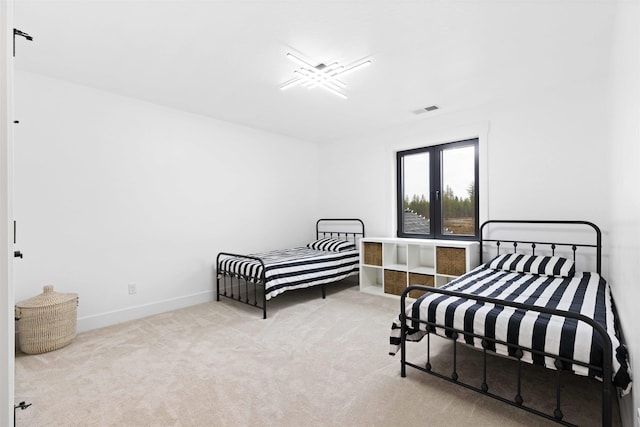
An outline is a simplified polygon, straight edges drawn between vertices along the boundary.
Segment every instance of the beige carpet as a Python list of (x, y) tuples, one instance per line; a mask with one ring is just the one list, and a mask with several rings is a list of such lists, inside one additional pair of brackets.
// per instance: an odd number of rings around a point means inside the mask
[[(397, 300), (360, 293), (352, 283), (342, 283), (328, 291), (327, 299), (321, 300), (318, 289), (289, 292), (271, 300), (269, 319), (262, 320), (260, 311), (229, 301), (213, 302), (80, 334), (69, 347), (40, 355), (16, 354), (16, 403), (23, 400), (34, 405), (17, 413), (17, 426), (413, 426), (497, 425), (522, 426), (555, 425), (548, 421), (505, 404), (414, 370), (409, 370), (406, 379), (399, 376), (399, 357), (388, 356), (388, 337), (390, 324), (400, 308)], [(598, 382), (568, 375), (571, 379), (564, 392), (565, 412), (581, 425), (600, 425)], [(528, 386), (523, 394), (526, 400), (544, 405), (539, 377), (546, 377), (546, 370), (527, 369)], [(462, 347), (458, 359), (460, 367), (476, 366), (482, 353)], [(493, 358), (491, 376), (504, 377), (502, 366), (511, 366), (505, 358)], [(511, 390), (501, 378), (489, 385), (493, 390)], [(431, 345), (443, 353), (451, 345), (435, 338)], [(438, 355), (432, 359), (433, 365), (446, 366), (451, 358)], [(413, 356), (423, 351), (426, 344), (410, 344)], [(620, 425), (615, 406), (615, 424)], [(469, 370), (461, 368), (461, 378)]]

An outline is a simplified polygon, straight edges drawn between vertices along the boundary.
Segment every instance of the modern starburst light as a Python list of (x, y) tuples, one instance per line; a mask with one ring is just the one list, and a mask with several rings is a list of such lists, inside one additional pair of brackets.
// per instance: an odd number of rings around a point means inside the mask
[(284, 90), (299, 84), (309, 89), (319, 87), (329, 91), (345, 99), (347, 98), (346, 94), (343, 92), (346, 88), (346, 84), (337, 78), (337, 77), (371, 64), (371, 60), (367, 60), (351, 64), (347, 66), (340, 65), (337, 61), (328, 65), (323, 63), (314, 66), (294, 55), (290, 53), (286, 53), (288, 58), (301, 67), (293, 71), (295, 77), (281, 84), (280, 89)]

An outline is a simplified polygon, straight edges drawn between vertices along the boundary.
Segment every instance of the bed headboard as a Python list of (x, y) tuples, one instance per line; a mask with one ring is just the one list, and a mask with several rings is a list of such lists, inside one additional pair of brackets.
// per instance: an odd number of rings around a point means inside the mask
[[(584, 256), (592, 259), (595, 254), (596, 273), (601, 274), (602, 249), (601, 234), (599, 227), (587, 221), (551, 220), (490, 220), (483, 223), (480, 228), (480, 260), (482, 264), (485, 251), (492, 258), (503, 252), (521, 252), (544, 255), (571, 257), (577, 263), (576, 252), (579, 248), (591, 248), (591, 254)], [(539, 241), (531, 236), (541, 236)], [(566, 243), (567, 239), (576, 243)], [(523, 236), (515, 239), (511, 236)], [(492, 237), (497, 235), (506, 237)], [(492, 238), (488, 238), (491, 233)]]
[(356, 244), (356, 248), (359, 248), (359, 240), (365, 236), (365, 227), (362, 220), (355, 218), (323, 218), (316, 221), (316, 239), (325, 238), (336, 238), (350, 241)]

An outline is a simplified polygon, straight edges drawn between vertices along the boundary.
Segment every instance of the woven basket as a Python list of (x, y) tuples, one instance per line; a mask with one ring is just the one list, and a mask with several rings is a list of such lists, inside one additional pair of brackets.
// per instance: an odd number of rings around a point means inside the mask
[(388, 294), (401, 295), (403, 291), (407, 288), (407, 272), (384, 269), (384, 292)]
[(436, 255), (437, 273), (446, 275), (459, 276), (466, 272), (466, 254), (464, 248), (439, 247), (439, 245), (436, 249)]
[(364, 242), (364, 264), (382, 266), (382, 244), (375, 242)]
[(77, 294), (65, 294), (54, 292), (52, 285), (45, 285), (42, 294), (16, 304), (15, 313), (18, 324), (19, 342), (21, 351), (28, 354), (37, 354), (55, 350), (68, 345), (76, 335), (76, 327), (78, 298)]

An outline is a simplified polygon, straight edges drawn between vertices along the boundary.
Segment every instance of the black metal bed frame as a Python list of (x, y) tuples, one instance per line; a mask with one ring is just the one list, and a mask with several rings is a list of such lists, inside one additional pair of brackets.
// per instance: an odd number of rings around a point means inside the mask
[[(263, 313), (263, 319), (267, 319), (267, 309), (265, 265), (262, 259), (254, 256), (225, 252), (220, 252), (216, 257), (216, 301), (220, 301), (221, 296), (261, 309)], [(354, 242), (358, 248), (358, 238), (365, 237), (365, 227), (362, 219), (352, 218), (321, 218), (316, 221), (316, 239), (325, 238), (342, 238)], [(259, 263), (261, 267), (258, 271), (262, 273), (257, 277), (242, 275), (222, 269), (220, 263), (224, 257), (232, 257), (253, 260)], [(324, 229), (330, 224), (343, 224), (353, 222), (354, 231)], [(326, 297), (325, 284), (321, 284), (322, 299)], [(223, 289), (221, 290), (221, 280)], [(258, 292), (259, 288), (263, 292)]]
[[(402, 293), (400, 318), (401, 324), (401, 376), (406, 377), (406, 366), (411, 367), (485, 395), (564, 425), (575, 425), (563, 420), (560, 392), (561, 385), (560, 376), (564, 362), (584, 366), (601, 373), (602, 383), (602, 426), (610, 426), (612, 419), (611, 392), (612, 386), (612, 354), (611, 341), (606, 330), (592, 319), (577, 313), (473, 295), (432, 287), (414, 285), (409, 287)], [(524, 310), (534, 311), (578, 320), (590, 325), (602, 339), (603, 351), (603, 366), (595, 366), (544, 352), (498, 340), (462, 330), (407, 316), (405, 310), (405, 301), (411, 291), (415, 289), (435, 293)], [(595, 224), (585, 221), (543, 221), (491, 220), (482, 224), (480, 231), (480, 263), (483, 263), (483, 243), (495, 241), (498, 253), (502, 243), (511, 243), (515, 253), (519, 244), (531, 245), (533, 253), (538, 245), (550, 246), (553, 254), (557, 246), (567, 246), (572, 249), (574, 261), (577, 247), (596, 248), (597, 273), (601, 271), (601, 231)], [(592, 228), (595, 233), (595, 244), (559, 243), (496, 239), (485, 239), (483, 233), (486, 226), (497, 223), (506, 224), (527, 224), (582, 225)], [(554, 358), (557, 370), (556, 373), (556, 407), (551, 415), (534, 408), (525, 405), (521, 392), (521, 371), (523, 351)], [(516, 396), (512, 399), (490, 392), (487, 380), (487, 353), (496, 353), (487, 349), (491, 343), (504, 345), (513, 350), (516, 357), (507, 357), (518, 362)], [(457, 370), (457, 339), (459, 334), (481, 339), (483, 356), (482, 369), (482, 382), (479, 386), (460, 381)], [(453, 340), (453, 371), (448, 375), (433, 371), (430, 361), (430, 336), (436, 327), (446, 331), (446, 338)], [(406, 361), (406, 348), (407, 320), (427, 324), (427, 362), (425, 367)]]

